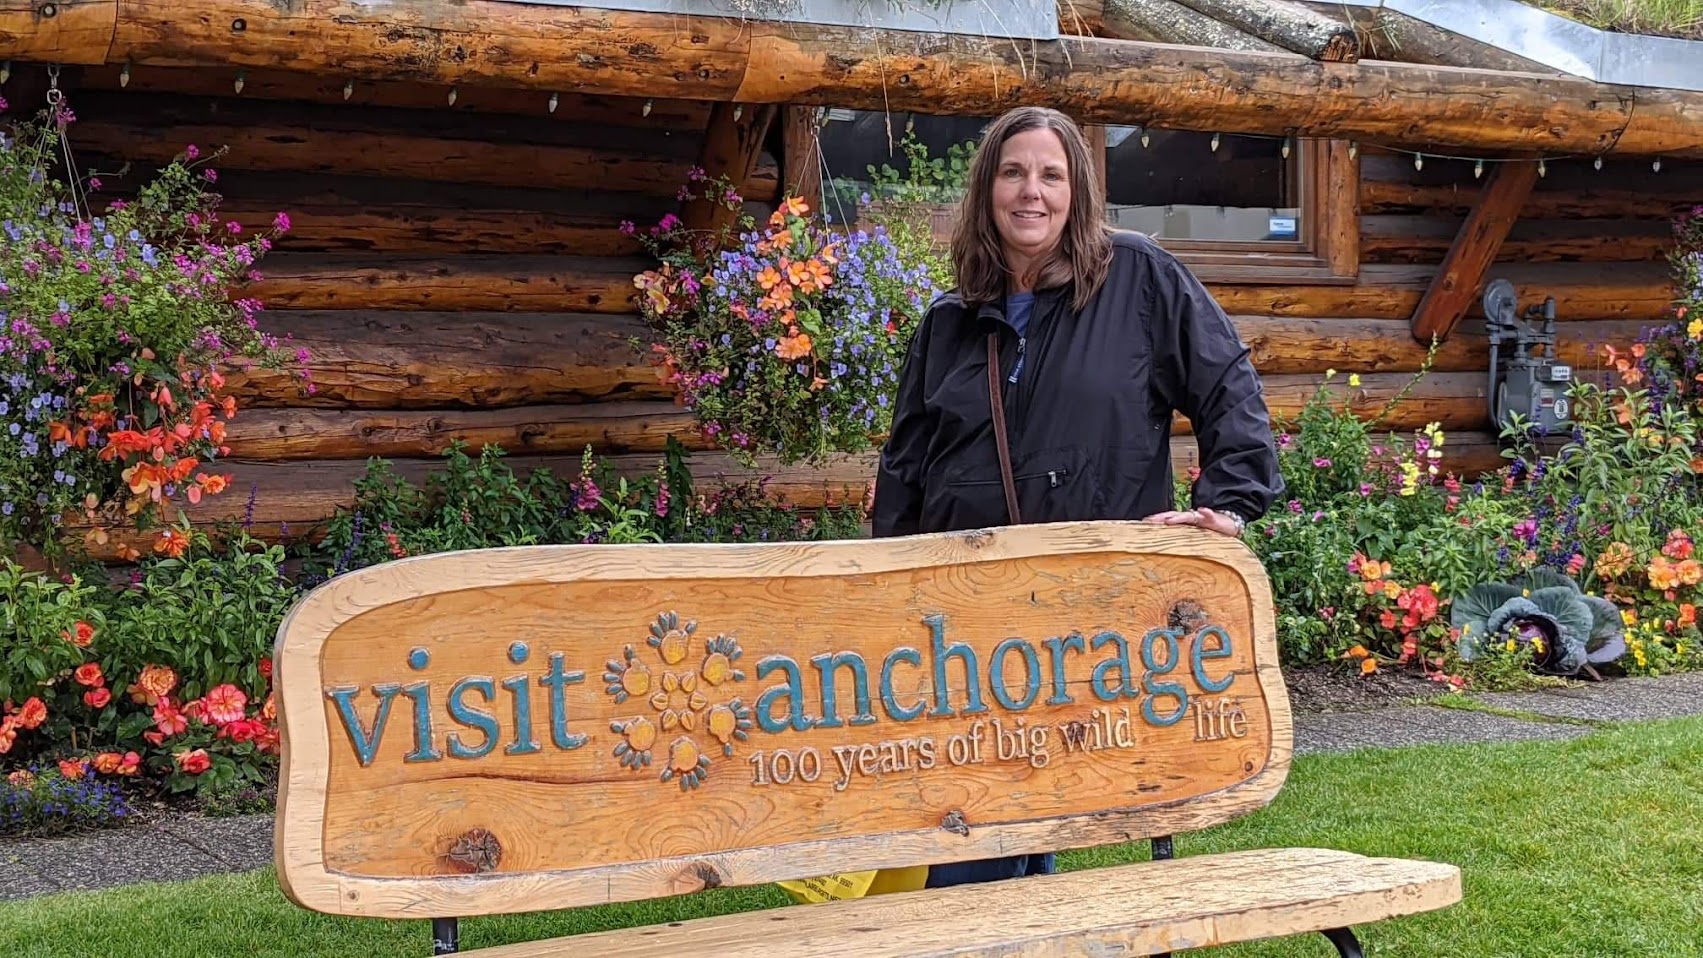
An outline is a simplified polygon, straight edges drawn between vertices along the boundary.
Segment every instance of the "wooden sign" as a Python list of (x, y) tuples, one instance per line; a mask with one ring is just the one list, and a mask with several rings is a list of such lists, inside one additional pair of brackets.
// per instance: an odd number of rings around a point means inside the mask
[(524, 889), (534, 909), (541, 884), (559, 907), (848, 870), (1076, 847), (1200, 827), (1267, 803), (1288, 771), (1291, 724), (1277, 663), (1269, 586), (1257, 559), (1239, 542), (1197, 530), (1103, 521), (869, 541), (763, 545), (559, 546), (488, 550), (412, 558), (340, 576), (308, 595), (282, 624), (276, 657), (286, 762), (278, 835), (280, 875), (293, 899), (324, 912), (426, 916), (521, 910), (511, 893)]

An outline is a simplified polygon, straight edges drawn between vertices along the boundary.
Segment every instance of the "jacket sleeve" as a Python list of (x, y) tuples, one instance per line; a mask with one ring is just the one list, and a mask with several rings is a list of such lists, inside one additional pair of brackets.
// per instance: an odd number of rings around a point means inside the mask
[(927, 314), (914, 332), (904, 362), (896, 395), (890, 432), (879, 458), (871, 517), (872, 535), (877, 538), (913, 534), (919, 530), (923, 497), (923, 469), (930, 438), (929, 416), (924, 406), (925, 358), (930, 325)]
[(1188, 416), (1199, 448), (1201, 472), (1193, 490), (1192, 506), (1234, 511), (1250, 523), (1264, 515), (1284, 491), (1262, 383), (1231, 320), (1194, 275), (1170, 254), (1162, 253), (1153, 263), (1151, 310), (1156, 382), (1164, 402)]

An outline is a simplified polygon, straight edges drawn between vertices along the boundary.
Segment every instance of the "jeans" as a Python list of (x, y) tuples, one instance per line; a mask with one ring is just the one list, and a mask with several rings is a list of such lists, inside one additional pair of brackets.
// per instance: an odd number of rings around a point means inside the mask
[(979, 883), (1040, 874), (1052, 874), (1055, 870), (1055, 853), (1046, 853), (932, 865), (925, 887), (932, 888), (962, 884)]

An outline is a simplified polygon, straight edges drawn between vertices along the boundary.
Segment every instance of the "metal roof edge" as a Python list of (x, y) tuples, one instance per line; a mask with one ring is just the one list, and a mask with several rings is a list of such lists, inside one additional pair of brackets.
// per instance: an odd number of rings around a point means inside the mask
[(589, 5), (586, 0), (509, 0), (532, 4), (581, 7), (590, 5), (609, 10), (793, 22), (1016, 39), (1055, 40), (1061, 38), (1055, 4), (1036, 0), (936, 0), (925, 6), (893, 0), (597, 0)]

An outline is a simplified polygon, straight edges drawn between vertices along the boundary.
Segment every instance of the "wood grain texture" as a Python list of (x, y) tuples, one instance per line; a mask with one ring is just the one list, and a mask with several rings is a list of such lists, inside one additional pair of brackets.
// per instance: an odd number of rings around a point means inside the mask
[(223, 147), (229, 152), (217, 162), (222, 168), (370, 176), (504, 186), (579, 190), (594, 182), (603, 190), (674, 196), (696, 156), (698, 137), (656, 130), (560, 123), (546, 117), (460, 114), (375, 107), (362, 108), (229, 98), (205, 99), (164, 94), (148, 98), (112, 93), (89, 93), (79, 97), (78, 143), (82, 150), (132, 161), (168, 162), (191, 142), (208, 152)]
[[(1206, 283), (1208, 289), (1226, 313), (1294, 317), (1395, 319), (1412, 318), (1439, 267), (1428, 265), (1372, 264), (1363, 266), (1355, 285), (1300, 286), (1269, 283)], [(1670, 270), (1662, 263), (1563, 264), (1553, 263), (1500, 263), (1490, 273), (1514, 281), (1522, 301), (1540, 301), (1547, 295), (1557, 298), (1559, 316), (1571, 319), (1658, 319), (1664, 316), (1673, 299)], [(1467, 316), (1481, 316), (1478, 304), (1469, 302)]]
[(63, 64), (99, 64), (107, 61), (118, 15), (117, 0), (0, 0), (0, 59)]
[[(1703, 195), (1676, 191), (1626, 189), (1606, 185), (1595, 188), (1557, 190), (1534, 189), (1520, 210), (1523, 220), (1563, 219), (1599, 219), (1646, 218), (1664, 220), (1677, 216), (1695, 206)], [(1436, 184), (1419, 184), (1403, 181), (1362, 178), (1359, 209), (1367, 216), (1434, 213), (1464, 216), (1476, 203), (1481, 186), (1477, 181)]]
[[(1703, 98), (1695, 93), (1614, 87), (1575, 78), (1382, 62), (1324, 64), (1302, 56), (1075, 37), (1032, 45), (916, 32), (639, 13), (469, 0), (375, 6), (350, 0), (121, 0), (108, 63), (238, 65), (380, 78), (473, 83), (597, 94), (803, 104), (989, 115), (1026, 102), (1055, 106), (1093, 123), (1157, 122), (1180, 129), (1349, 137), (1404, 146), (1460, 146), (1569, 153), (1703, 154), (1703, 132), (1686, 119)], [(15, 54), (16, 42), (0, 46), (0, 55)]]
[(1360, 45), (1355, 29), (1339, 16), (1327, 15), (1286, 0), (1180, 0), (1191, 8), (1218, 21), (1225, 22), (1268, 41), (1316, 60), (1335, 62), (1354, 62), (1360, 60)]
[[(127, 82), (121, 83), (122, 64), (112, 64), (87, 68), (81, 78), (84, 89), (128, 92), (134, 94), (176, 94), (215, 98), (235, 97), (234, 83), (239, 70), (244, 76), (241, 98), (296, 101), (360, 108), (372, 107), (413, 109), (460, 114), (512, 114), (549, 119), (561, 124), (607, 125), (667, 130), (698, 135), (706, 126), (711, 104), (695, 100), (588, 95), (564, 90), (547, 92), (531, 88), (376, 80), (353, 81), (340, 74), (262, 68), (133, 66)], [(551, 92), (558, 97), (554, 113), (548, 106)], [(456, 94), (453, 105), (448, 100), (452, 88)]]
[(253, 460), (352, 459), (376, 456), (391, 458), (427, 457), (442, 453), (453, 442), (465, 443), (470, 456), (493, 444), (514, 455), (575, 453), (591, 446), (604, 453), (662, 452), (671, 436), (689, 449), (712, 449), (712, 442), (701, 435), (696, 417), (682, 407), (667, 401), (625, 401), (610, 403), (531, 406), (489, 410), (394, 411), (386, 410), (260, 409), (246, 411), (231, 422), (226, 438), (233, 457)]
[(309, 351), (308, 372), (317, 392), (304, 396), (299, 378), (290, 372), (259, 367), (230, 370), (227, 386), (245, 406), (346, 406), (383, 409), (501, 406), (639, 398), (667, 398), (673, 394), (631, 339), (645, 335), (638, 317), (620, 314), (326, 310), (263, 312), (262, 329)]
[(816, 122), (817, 108), (805, 107), (783, 107), (782, 119), (783, 160), (782, 167), (784, 188), (787, 195), (800, 197), (813, 210), (823, 209), (823, 189), (820, 148), (818, 139), (819, 129)]
[(634, 311), (634, 277), (648, 267), (647, 261), (637, 258), (480, 254), (430, 258), (370, 257), (302, 253), (269, 255), (261, 265), (262, 279), (242, 286), (238, 295), (254, 296), (273, 309), (473, 310), (478, 311), (627, 313)]
[[(275, 658), (284, 752), (277, 849), (281, 883), (299, 905), (335, 913), (399, 917), (484, 914), (642, 898), (819, 873), (823, 859), (854, 869), (1037, 851), (1197, 829), (1263, 807), (1281, 786), (1291, 755), (1290, 715), (1278, 663), (1269, 584), (1256, 558), (1242, 543), (1194, 530), (1100, 521), (868, 541), (748, 546), (536, 547), (420, 557), (342, 575), (303, 599), (281, 625)], [(358, 760), (330, 691), (418, 677), (435, 685), (469, 675), (539, 672), (549, 652), (554, 676), (583, 668), (584, 682), (557, 684), (538, 752), (410, 762), (407, 718)], [(839, 668), (837, 707), (810, 681), (793, 710), (771, 700), (776, 662), (851, 651), (869, 659), (921, 645), (916, 668), (891, 668), (878, 704), (853, 703), (851, 672)], [(1017, 679), (1018, 666), (994, 679), (994, 650), (1072, 632), (1103, 644)], [(880, 766), (860, 759), (845, 771), (831, 749), (905, 739), (939, 741), (941, 762)], [(476, 827), (495, 833), (503, 848), (495, 868), (469, 875), (441, 858), (455, 838)], [(1105, 706), (1136, 715), (1103, 749), (1068, 751), (1059, 737)], [(1146, 678), (1089, 680), (1100, 659), (1118, 654), (1103, 629), (1141, 639)], [(748, 760), (780, 750), (820, 749), (823, 770), (761, 783)], [(1022, 720), (1051, 727), (1047, 758), (1004, 754), (998, 735)], [(1205, 735), (1180, 705), (1185, 692), (1196, 705), (1236, 703), (1240, 734)], [(714, 706), (739, 699), (759, 714), (747, 740), (734, 737)], [(978, 652), (977, 670), (934, 669), (936, 649), (957, 641)], [(628, 768), (617, 761), (630, 745), (658, 750), (655, 764)], [(659, 773), (663, 766), (709, 770), (691, 790)], [(1226, 654), (1197, 669), (1193, 651), (1224, 647)], [(974, 684), (989, 708), (962, 713)], [(517, 727), (493, 701), (503, 740)], [(633, 731), (639, 718), (665, 729), (662, 737)], [(817, 721), (871, 709), (870, 720)], [(536, 645), (535, 658), (515, 654), (513, 641)], [(444, 729), (448, 714), (434, 703), (434, 728)], [(931, 710), (901, 718), (923, 696)], [(373, 708), (362, 693), (359, 718), (369, 722)], [(1177, 649), (1164, 651), (1167, 622)]]
[[(747, 183), (758, 167), (768, 133), (781, 108), (772, 104), (716, 103), (713, 107), (697, 164), (711, 179), (726, 177), (732, 184)], [(735, 224), (742, 210), (731, 209), (701, 197), (686, 206), (681, 215), (686, 229), (717, 233)]]
[[(1664, 220), (1644, 219), (1535, 220), (1522, 214), (1496, 252), (1495, 262), (1637, 262), (1664, 261), (1673, 248), (1672, 224)], [(1461, 217), (1414, 215), (1379, 215), (1361, 219), (1361, 258), (1368, 263), (1437, 263), (1443, 261), (1465, 221)]]
[(1361, 856), (1322, 849), (1284, 848), (1241, 851), (852, 900), (827, 906), (759, 911), (479, 950), (479, 958), (518, 958), (594, 954), (602, 958), (649, 958), (656, 955), (761, 958), (790, 953), (823, 958), (1078, 958), (1085, 955), (1150, 955), (1323, 930), (1446, 908), (1462, 900), (1460, 868), (1452, 864)]
[(1446, 340), (1477, 298), (1487, 279), (1487, 274), (1537, 178), (1536, 163), (1503, 163), (1493, 169), (1478, 202), (1460, 227), (1450, 248), (1415, 312), (1412, 320), (1414, 338), (1421, 343)]
[[(492, 443), (516, 455), (571, 454), (590, 446), (608, 453), (661, 452), (671, 436), (690, 449), (712, 449), (712, 442), (701, 435), (696, 417), (676, 403), (655, 400), (519, 406), (494, 409), (377, 410), (367, 409), (263, 408), (246, 410), (230, 423), (227, 438), (233, 458), (256, 460), (292, 460), (426, 457), (440, 454), (453, 442), (465, 443), (472, 454)], [(1378, 430), (1408, 432), (1434, 422), (1449, 430), (1487, 431), (1491, 422), (1485, 398), (1486, 377), (1482, 371), (1432, 372), (1414, 384), (1412, 374), (1366, 371), (1357, 387), (1348, 388), (1340, 374), (1332, 391), (1351, 413), (1365, 420), (1379, 415)], [(1264, 375), (1265, 399), (1274, 421), (1297, 418), (1323, 378), (1320, 374)], [(1173, 421), (1173, 436), (1192, 435), (1192, 425), (1180, 413)], [(1414, 353), (1422, 354), (1402, 323), (1395, 331)], [(1344, 369), (1365, 370), (1371, 365), (1344, 356)], [(1577, 369), (1579, 378), (1591, 378), (1588, 365)]]
[(1104, 0), (1097, 34), (1119, 39), (1181, 44), (1232, 49), (1278, 52), (1284, 48), (1191, 8), (1178, 0)]
[[(1414, 372), (1421, 368), (1427, 349), (1414, 341), (1406, 319), (1310, 319), (1279, 317), (1233, 316), (1240, 337), (1252, 352), (1252, 361), (1270, 386), (1276, 375), (1305, 376), (1317, 380), (1325, 368), (1334, 368), (1343, 373)], [(1604, 368), (1603, 345), (1626, 346), (1651, 324), (1643, 320), (1605, 320), (1601, 321), (1570, 321), (1561, 326), (1556, 355), (1579, 371)], [(1488, 345), (1481, 335), (1464, 336), (1464, 332), (1439, 345), (1432, 368), (1434, 373), (1482, 372), (1488, 367)]]

